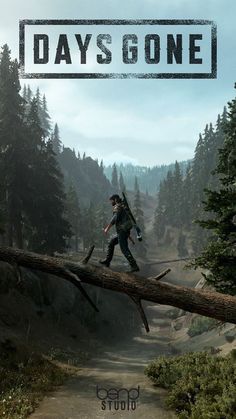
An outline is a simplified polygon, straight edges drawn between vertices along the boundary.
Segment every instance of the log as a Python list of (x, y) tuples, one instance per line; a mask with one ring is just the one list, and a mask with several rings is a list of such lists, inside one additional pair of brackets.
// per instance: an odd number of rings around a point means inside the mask
[[(16, 265), (35, 270), (38, 270), (61, 277), (77, 285), (75, 276), (85, 283), (110, 290), (124, 293), (133, 299), (138, 305), (142, 299), (148, 301), (155, 303), (173, 306), (187, 311), (214, 318), (221, 321), (236, 324), (236, 297), (215, 292), (181, 286), (173, 285), (136, 275), (120, 272), (115, 272), (110, 269), (101, 267), (91, 264), (77, 263), (67, 260), (38, 254), (13, 248), (0, 247), (0, 260)], [(139, 310), (145, 324), (146, 320), (141, 304)], [(146, 331), (149, 325), (145, 325)]]

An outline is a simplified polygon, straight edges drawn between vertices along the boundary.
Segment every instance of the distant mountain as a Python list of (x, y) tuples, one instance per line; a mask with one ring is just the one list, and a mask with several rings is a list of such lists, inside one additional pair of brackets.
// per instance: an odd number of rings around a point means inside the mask
[(86, 157), (80, 158), (80, 156), (76, 156), (75, 151), (67, 147), (63, 147), (62, 152), (58, 156), (59, 163), (64, 176), (66, 186), (68, 187), (71, 182), (74, 184), (80, 200), (80, 204), (83, 206), (88, 206), (91, 201), (96, 204), (100, 203), (107, 199), (108, 194), (111, 193), (111, 186), (109, 181), (103, 172), (103, 167), (99, 166), (98, 162), (90, 157)]
[[(156, 195), (159, 190), (159, 185), (161, 181), (165, 178), (169, 170), (173, 171), (175, 165), (174, 163), (167, 165), (155, 166), (151, 168), (144, 166), (136, 166), (132, 164), (117, 164), (116, 166), (118, 173), (122, 172), (127, 190), (133, 190), (134, 186), (135, 176), (137, 177), (139, 186), (141, 191), (145, 193), (147, 192), (151, 195)], [(104, 173), (110, 181), (112, 177), (113, 166), (110, 165), (104, 168)], [(189, 161), (183, 161), (179, 163), (182, 172), (185, 173)]]

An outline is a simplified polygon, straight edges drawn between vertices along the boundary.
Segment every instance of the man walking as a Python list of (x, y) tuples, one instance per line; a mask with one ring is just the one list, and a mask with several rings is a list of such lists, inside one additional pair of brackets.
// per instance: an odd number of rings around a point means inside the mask
[(115, 246), (119, 243), (121, 251), (128, 261), (131, 268), (129, 272), (136, 272), (140, 270), (128, 246), (128, 242), (133, 224), (120, 196), (117, 194), (113, 194), (109, 199), (113, 208), (113, 216), (110, 222), (104, 230), (104, 233), (107, 234), (111, 228), (115, 225), (117, 234), (110, 240), (108, 246), (107, 255), (104, 260), (99, 261), (103, 266), (109, 267), (113, 257), (114, 251)]

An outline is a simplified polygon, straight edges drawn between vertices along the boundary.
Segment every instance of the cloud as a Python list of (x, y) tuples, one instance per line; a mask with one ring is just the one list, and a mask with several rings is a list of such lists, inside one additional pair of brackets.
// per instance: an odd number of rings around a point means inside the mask
[(18, 20), (24, 18), (81, 18), (153, 18), (157, 19), (168, 18), (203, 18), (216, 20), (218, 27), (218, 64), (219, 72), (217, 80), (38, 80), (25, 80), (21, 82), (30, 84), (35, 91), (38, 85), (42, 93), (46, 94), (49, 110), (54, 122), (58, 122), (64, 144), (91, 155), (112, 163), (115, 160), (124, 162), (129, 161), (152, 165), (170, 162), (176, 159), (180, 160), (192, 157), (199, 133), (209, 121), (215, 122), (218, 113), (222, 111), (223, 107), (234, 95), (233, 84), (235, 77), (236, 57), (233, 53), (236, 30), (234, 20), (236, 5), (235, 0), (228, 0), (227, 5), (219, 0), (201, 0), (197, 2), (168, 0), (164, 2), (160, 0), (128, 0), (121, 8), (119, 3), (106, 0), (91, 0), (87, 3), (83, 0), (66, 2), (59, 0), (46, 1), (26, 0), (22, 3), (12, 0), (8, 0), (1, 9), (0, 22), (0, 39), (2, 44), (8, 42), (14, 57), (18, 55)]

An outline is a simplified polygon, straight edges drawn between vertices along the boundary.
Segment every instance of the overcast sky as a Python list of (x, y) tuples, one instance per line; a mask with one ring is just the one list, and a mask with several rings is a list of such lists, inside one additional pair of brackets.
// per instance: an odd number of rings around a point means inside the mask
[(214, 20), (218, 27), (218, 77), (214, 80), (152, 80), (132, 79), (122, 80), (116, 79), (94, 80), (21, 80), (35, 90), (38, 86), (46, 95), (50, 114), (54, 122), (58, 122), (63, 143), (95, 158), (103, 159), (106, 164), (121, 161), (150, 166), (192, 158), (199, 133), (209, 121), (215, 123), (218, 113), (221, 113), (224, 105), (235, 96), (234, 84), (236, 80), (236, 4), (235, 0), (154, 0), (129, 0), (123, 1), (99, 0), (50, 0), (25, 0), (21, 3), (17, 0), (1, 0), (0, 29), (0, 44), (8, 43), (14, 57), (18, 57), (18, 19), (175, 19), (205, 19)]

